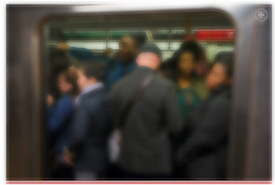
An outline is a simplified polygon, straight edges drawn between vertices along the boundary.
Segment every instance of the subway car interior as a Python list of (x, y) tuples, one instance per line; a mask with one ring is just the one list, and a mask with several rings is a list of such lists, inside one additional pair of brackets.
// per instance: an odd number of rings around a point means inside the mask
[[(134, 17), (114, 16), (110, 17), (106, 16), (100, 16), (95, 18), (87, 16), (78, 18), (74, 16), (50, 18), (44, 26), (46, 36), (45, 41), (48, 46), (55, 46), (65, 37), (68, 44), (72, 47), (83, 47), (102, 54), (107, 48), (112, 48), (116, 52), (119, 46), (118, 41), (123, 35), (138, 34), (144, 36), (146, 41), (155, 43), (160, 47), (163, 56), (163, 60), (170, 58), (188, 36), (193, 37), (203, 47), (210, 62), (214, 61), (216, 56), (227, 55), (231, 55), (233, 56), (236, 33), (236, 29), (233, 22), (229, 18), (222, 14), (217, 12), (206, 12), (201, 14), (191, 13), (170, 13), (151, 16), (149, 21), (146, 15), (132, 16)], [(63, 36), (58, 41), (58, 33), (62, 32)]]
[[(7, 5), (7, 12), (7, 99), (7, 180), (71, 180), (75, 178), (59, 178), (52, 174), (52, 147), (49, 141), (53, 140), (47, 130), (48, 117), (47, 106), (47, 95), (51, 93), (56, 102), (60, 99), (60, 93), (56, 93), (58, 87), (56, 74), (64, 68), (76, 67), (82, 63), (81, 59), (86, 57), (85, 53), (80, 56), (72, 55), (69, 48), (84, 49), (104, 58), (115, 58), (121, 49), (121, 39), (126, 36), (134, 36), (144, 43), (153, 43), (161, 50), (162, 58), (159, 71), (160, 75), (165, 75), (166, 64), (170, 63), (179, 49), (186, 43), (193, 42), (200, 50), (201, 69), (205, 80), (213, 66), (219, 61), (231, 61), (233, 68), (232, 98), (230, 104), (228, 134), (228, 148), (226, 152), (226, 163), (224, 179), (217, 178), (213, 180), (271, 180), (271, 38), (271, 5), (245, 5), (228, 8), (223, 6), (219, 8), (176, 8), (139, 10), (133, 9), (129, 10), (117, 7), (107, 7), (100, 11), (93, 6), (75, 5), (31, 5), (25, 6)], [(264, 21), (258, 21), (255, 17), (255, 12), (260, 9), (264, 9), (270, 16)], [(176, 175), (165, 179), (174, 180), (209, 180), (206, 178), (181, 178)], [(106, 175), (102, 180), (125, 180), (120, 176)], [(19, 98), (14, 91), (17, 87), (21, 89), (22, 94)], [(206, 94), (202, 88), (198, 94)], [(65, 168), (63, 173), (71, 173)]]

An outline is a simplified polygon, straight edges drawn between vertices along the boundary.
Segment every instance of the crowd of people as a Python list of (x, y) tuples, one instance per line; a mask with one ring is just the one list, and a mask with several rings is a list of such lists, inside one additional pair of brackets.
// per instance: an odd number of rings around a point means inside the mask
[[(226, 179), (226, 173), (229, 117), (232, 81), (233, 75), (233, 61), (225, 60), (215, 61), (211, 67), (208, 63), (203, 50), (195, 41), (185, 41), (168, 61), (162, 61), (162, 52), (156, 44), (147, 42), (142, 38), (131, 35), (120, 38), (118, 52), (111, 57), (107, 52), (99, 54), (87, 49), (70, 47), (66, 42), (61, 42), (52, 54), (65, 57), (50, 57), (52, 64), (49, 72), (47, 125), (48, 143), (50, 174), (50, 179), (72, 179), (81, 180), (110, 179), (144, 180), (169, 179)], [(72, 58), (74, 62), (69, 62), (68, 58)], [(65, 64), (61, 68), (59, 64)]]

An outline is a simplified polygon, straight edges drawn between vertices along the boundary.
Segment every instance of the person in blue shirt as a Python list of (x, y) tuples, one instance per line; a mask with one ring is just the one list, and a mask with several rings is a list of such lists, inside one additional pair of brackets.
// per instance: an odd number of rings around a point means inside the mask
[(140, 46), (145, 42), (145, 38), (144, 38), (139, 35), (131, 35), (127, 36), (123, 36), (119, 41), (119, 49), (117, 53), (112, 57), (97, 54), (90, 50), (85, 48), (81, 48), (71, 47), (66, 43), (62, 42), (58, 45), (58, 49), (67, 50), (71, 56), (75, 58), (81, 62), (102, 61), (106, 63), (107, 67), (105, 77), (105, 87), (110, 90), (114, 83), (121, 78), (126, 75), (133, 71), (137, 66), (135, 59), (136, 59), (137, 52)]
[(77, 70), (72, 68), (60, 73), (58, 78), (59, 84), (58, 82), (59, 89), (62, 95), (58, 102), (53, 103), (53, 99), (49, 94), (48, 99), (48, 118), (47, 129), (51, 147), (52, 147), (54, 154), (54, 160), (55, 166), (52, 170), (52, 178), (60, 178), (65, 179), (72, 178), (72, 174), (71, 167), (67, 166), (64, 162), (63, 157), (63, 150), (67, 143), (71, 134), (71, 125), (74, 112), (74, 101), (79, 92), (77, 82)]

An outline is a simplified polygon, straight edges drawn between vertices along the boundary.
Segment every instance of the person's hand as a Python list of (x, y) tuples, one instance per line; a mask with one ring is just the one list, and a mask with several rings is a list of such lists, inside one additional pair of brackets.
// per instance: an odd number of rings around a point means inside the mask
[(57, 47), (57, 49), (64, 50), (62, 51), (67, 51), (71, 48), (70, 47), (67, 43), (63, 42), (60, 42)]
[(51, 106), (53, 105), (54, 101), (53, 97), (49, 95), (48, 94), (47, 101), (48, 105)]
[(70, 152), (69, 151), (65, 146), (64, 151), (64, 159), (67, 164), (71, 166), (73, 166), (74, 165), (73, 160), (74, 155)]
[(113, 52), (113, 49), (112, 48), (108, 48), (103, 52), (105, 56), (111, 56)]

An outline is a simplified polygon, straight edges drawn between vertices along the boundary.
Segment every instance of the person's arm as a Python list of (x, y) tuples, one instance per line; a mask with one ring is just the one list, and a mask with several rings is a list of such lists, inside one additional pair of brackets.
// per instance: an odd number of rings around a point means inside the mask
[(57, 47), (59, 49), (64, 51), (68, 51), (69, 55), (75, 58), (80, 61), (94, 61), (92, 60), (96, 59), (100, 57), (94, 53), (90, 50), (85, 48), (71, 47), (66, 43), (64, 42), (60, 42)]
[(213, 149), (225, 141), (227, 134), (227, 126), (229, 110), (228, 100), (221, 99), (219, 100), (214, 100), (206, 111), (205, 115), (202, 120), (202, 121), (198, 127), (190, 137), (186, 141), (180, 148), (178, 154), (177, 158), (178, 162), (183, 163), (189, 162), (201, 155), (204, 151)]
[(49, 115), (48, 122), (48, 129), (51, 134), (54, 134), (59, 131), (59, 130), (66, 122), (66, 121), (71, 114), (73, 110), (73, 102), (68, 97), (64, 97), (57, 103), (56, 107), (49, 106), (48, 109), (48, 117)]
[(92, 60), (96, 59), (100, 57), (91, 51), (91, 50), (84, 48), (70, 47), (69, 51), (68, 49), (70, 56), (71, 56), (77, 59), (77, 60), (84, 61), (94, 61)]

